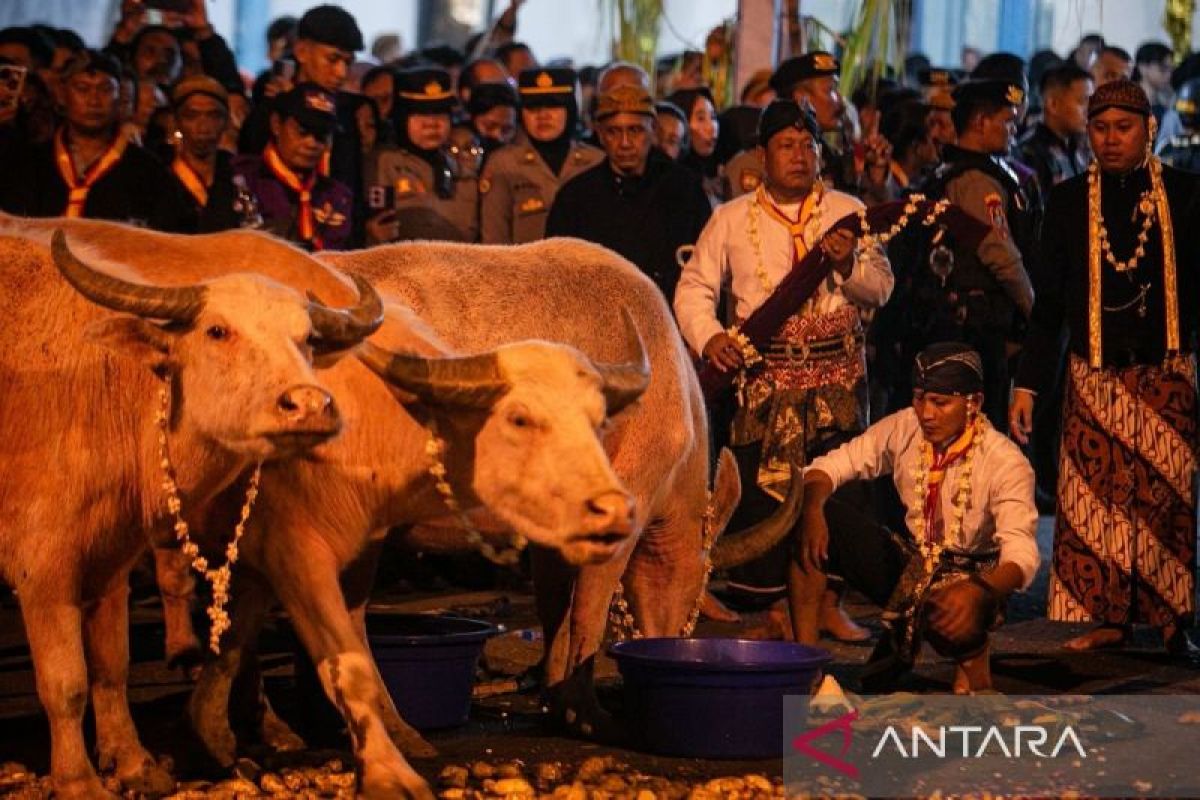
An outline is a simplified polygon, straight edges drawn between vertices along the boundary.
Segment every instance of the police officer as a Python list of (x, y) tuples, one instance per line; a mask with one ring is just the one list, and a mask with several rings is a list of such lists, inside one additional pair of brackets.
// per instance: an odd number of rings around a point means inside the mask
[(927, 121), (931, 136), (940, 156), (943, 145), (956, 143), (957, 137), (951, 116), (954, 105), (953, 92), (959, 82), (957, 77), (951, 70), (939, 68), (921, 69), (918, 74), (918, 81), (925, 101), (930, 108), (930, 113)]
[(368, 234), (374, 242), (394, 239), (434, 239), (467, 242), (478, 241), (478, 176), (472, 163), (454, 158), (450, 152), (451, 115), (455, 102), (450, 74), (441, 68), (414, 68), (397, 72), (394, 126), (398, 147), (381, 151), (368, 173), (368, 197), (389, 197), (395, 220), (385, 236)]
[(482, 242), (492, 244), (516, 244), (537, 241), (544, 237), (547, 216), (559, 187), (569, 179), (603, 161), (603, 151), (574, 139), (578, 124), (577, 78), (574, 70), (567, 68), (540, 68), (523, 71), (519, 77), (522, 132), (520, 141), (497, 150), (487, 161), (480, 184)]
[(1171, 137), (1160, 153), (1160, 157), (1163, 162), (1175, 167), (1195, 172), (1200, 170), (1200, 78), (1193, 78), (1182, 85), (1175, 101), (1174, 108), (1183, 127), (1182, 132)]
[(1029, 318), (1034, 297), (1024, 254), (1031, 252), (1033, 215), (1018, 179), (1003, 158), (1012, 146), (1018, 110), (1024, 100), (1024, 90), (1012, 82), (987, 80), (966, 82), (955, 89), (952, 116), (959, 142), (943, 146), (943, 162), (920, 190), (932, 197), (945, 197), (992, 227), (977, 251), (955, 250), (938, 241), (919, 256), (922, 263), (911, 265), (912, 284), (911, 319), (907, 344), (910, 356), (934, 341), (955, 340), (969, 342), (982, 355), (985, 373), (985, 413), (999, 429), (1005, 424), (1009, 389), (1006, 343), (1014, 338), (1017, 322)]

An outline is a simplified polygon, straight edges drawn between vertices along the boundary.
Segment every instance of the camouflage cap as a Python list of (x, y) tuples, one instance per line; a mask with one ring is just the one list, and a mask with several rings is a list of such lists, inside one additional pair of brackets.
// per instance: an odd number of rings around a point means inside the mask
[(600, 96), (595, 115), (596, 120), (603, 120), (614, 115), (624, 113), (648, 116), (653, 118), (655, 114), (654, 104), (651, 96), (643, 87), (631, 85), (621, 85)]

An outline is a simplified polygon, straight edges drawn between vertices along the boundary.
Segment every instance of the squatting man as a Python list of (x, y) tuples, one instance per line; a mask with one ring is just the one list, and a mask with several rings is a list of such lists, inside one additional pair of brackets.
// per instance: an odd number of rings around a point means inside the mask
[[(797, 642), (815, 643), (827, 574), (837, 574), (883, 609), (885, 632), (867, 663), (862, 680), (864, 691), (886, 691), (913, 665), (923, 640), (957, 662), (953, 691), (960, 694), (991, 688), (988, 633), (1000, 623), (1007, 596), (1030, 585), (1039, 565), (1033, 468), (1015, 444), (992, 427), (982, 412), (983, 369), (979, 354), (964, 344), (945, 342), (928, 347), (915, 358), (913, 406), (884, 418), (847, 443), (812, 462), (804, 474), (805, 494), (789, 576), (789, 600)], [(838, 487), (852, 480), (869, 480), (891, 473), (905, 510), (906, 532), (893, 532), (866, 515), (863, 510), (830, 496)]]

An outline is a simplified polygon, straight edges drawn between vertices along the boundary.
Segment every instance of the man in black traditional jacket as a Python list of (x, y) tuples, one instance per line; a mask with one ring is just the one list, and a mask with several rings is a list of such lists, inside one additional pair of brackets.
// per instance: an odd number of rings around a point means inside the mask
[(643, 87), (624, 85), (600, 97), (596, 115), (598, 134), (607, 156), (603, 162), (568, 181), (557, 193), (546, 226), (546, 236), (573, 236), (606, 246), (633, 262), (656, 283), (670, 304), (681, 272), (676, 255), (679, 246), (694, 244), (712, 211), (698, 176), (653, 147), (654, 102)]
[(1196, 345), (1199, 247), (1195, 236), (1197, 176), (1165, 166), (1151, 153), (1156, 128), (1145, 92), (1134, 82), (1120, 79), (1098, 88), (1088, 103), (1088, 134), (1096, 160), (1086, 173), (1056, 186), (1047, 206), (1042, 235), (1042, 260), (1057, 267), (1043, 274), (1012, 402), (1010, 430), (1022, 442), (1031, 433), (1035, 397), (1044, 395), (1057, 370), (1055, 342), (1067, 336), (1069, 357), (1049, 609), (1050, 619), (1099, 623), (1097, 628), (1066, 643), (1068, 650), (1087, 650), (1124, 644), (1134, 623), (1158, 626), (1169, 649), (1185, 649), (1184, 630), (1194, 618), (1195, 524), (1194, 484), (1197, 442)]

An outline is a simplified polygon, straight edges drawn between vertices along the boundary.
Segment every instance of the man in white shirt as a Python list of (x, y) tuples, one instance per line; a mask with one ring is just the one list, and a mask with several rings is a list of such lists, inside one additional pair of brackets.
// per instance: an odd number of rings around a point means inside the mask
[[(828, 232), (839, 219), (864, 207), (855, 197), (825, 187), (820, 180), (820, 128), (811, 111), (790, 98), (769, 103), (760, 116), (758, 152), (765, 178), (757, 190), (718, 207), (705, 227), (676, 288), (674, 307), (683, 335), (693, 349), (721, 371), (743, 369), (745, 354), (736, 336), (716, 316), (722, 286), (728, 285), (739, 324), (769, 297), (779, 283), (811, 248), (821, 246), (834, 264), (829, 277), (796, 314), (784, 323), (772, 347), (762, 354), (763, 367), (745, 372), (739, 380), (738, 407), (732, 427), (731, 443), (743, 478), (742, 501), (731, 525), (739, 527), (766, 517), (787, 494), (793, 463), (804, 463), (865, 429), (868, 415), (862, 312), (887, 302), (894, 280), (885, 255), (878, 246), (856, 247), (855, 237), (847, 231)], [(757, 562), (730, 574), (736, 589), (768, 599), (785, 595), (787, 555), (786, 543)], [(823, 626), (840, 639), (862, 639), (867, 635), (828, 601)]]
[[(789, 574), (790, 606), (797, 641), (815, 643), (826, 572), (835, 572), (884, 609), (885, 632), (863, 671), (863, 690), (882, 691), (913, 665), (923, 639), (957, 662), (953, 691), (961, 694), (991, 688), (987, 632), (999, 623), (1008, 595), (1031, 584), (1040, 562), (1035, 536), (1037, 520), (1032, 467), (1016, 445), (992, 427), (981, 410), (984, 369), (978, 353), (962, 343), (945, 342), (932, 345), (918, 355), (913, 370), (914, 406), (886, 417), (843, 446), (812, 462), (803, 476), (805, 490), (796, 557)], [(873, 479), (891, 473), (905, 509), (907, 533), (895, 533), (830, 495), (849, 481)]]

